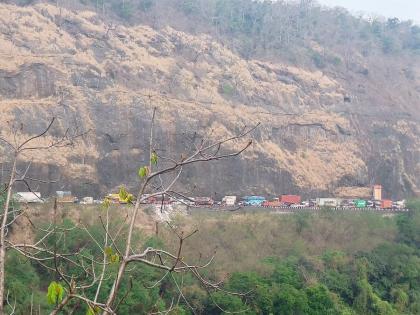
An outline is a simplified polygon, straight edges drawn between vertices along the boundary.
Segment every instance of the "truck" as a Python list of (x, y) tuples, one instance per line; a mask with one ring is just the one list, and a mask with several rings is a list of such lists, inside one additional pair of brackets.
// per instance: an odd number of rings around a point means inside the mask
[(404, 209), (406, 207), (406, 203), (405, 200), (401, 200), (393, 202), (393, 208), (398, 209)]
[(214, 200), (212, 198), (208, 197), (196, 197), (195, 199), (194, 197), (195, 205), (212, 206), (214, 204)]
[(391, 200), (384, 199), (386, 200), (381, 200), (381, 206), (379, 206), (383, 209), (388, 209), (392, 208), (393, 204), (393, 201)]
[(237, 197), (235, 196), (224, 196), (222, 200), (222, 204), (228, 206), (233, 206), (237, 203), (236, 202)]
[(80, 204), (93, 204), (94, 202), (94, 198), (92, 197), (83, 197), (80, 202)]
[(125, 199), (123, 199), (119, 193), (115, 193), (117, 194), (109, 194), (104, 198), (105, 200), (106, 201), (110, 203), (122, 204), (126, 204), (133, 200), (134, 198), (134, 196), (128, 192)]
[(77, 197), (75, 197), (73, 196), (71, 191), (56, 191), (56, 199), (58, 203), (75, 203), (78, 201)]
[(18, 192), (14, 195), (14, 199), (18, 202), (23, 203), (43, 203), (43, 199), (41, 199), (41, 193), (39, 192)]
[(246, 196), (242, 198), (243, 200), (243, 204), (247, 206), (260, 206), (262, 205), (264, 201), (266, 201), (265, 197), (261, 196)]
[(301, 196), (297, 195), (282, 195), (280, 198), (280, 202), (281, 202), (287, 205), (295, 204), (299, 204), (301, 201)]
[(57, 203), (76, 203), (78, 202), (78, 198), (74, 196), (69, 195), (65, 195), (62, 197), (57, 197)]
[(341, 199), (337, 198), (317, 198), (316, 201), (317, 206), (322, 207), (338, 207), (341, 203)]
[(266, 201), (265, 200), (262, 204), (263, 207), (280, 207), (282, 204), (278, 199), (276, 200)]
[(59, 198), (67, 197), (68, 196), (72, 196), (72, 192), (70, 191), (56, 191), (56, 197)]
[(366, 200), (361, 199), (357, 199), (355, 200), (354, 201), (354, 206), (357, 208), (364, 208), (368, 205), (367, 204)]

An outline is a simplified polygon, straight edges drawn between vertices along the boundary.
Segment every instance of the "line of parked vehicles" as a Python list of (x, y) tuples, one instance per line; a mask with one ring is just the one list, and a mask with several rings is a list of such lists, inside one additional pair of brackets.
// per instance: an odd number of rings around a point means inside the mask
[(350, 209), (354, 208), (387, 209), (406, 209), (405, 200), (394, 201), (386, 199), (380, 200), (353, 199), (335, 198), (318, 198), (306, 200), (302, 200), (301, 196), (297, 195), (281, 195), (280, 197), (268, 200), (263, 196), (246, 196), (239, 198), (236, 196), (226, 196), (220, 201), (216, 201), (209, 197), (195, 197), (179, 199), (175, 199), (167, 198), (166, 200), (161, 198), (151, 198), (146, 200), (145, 203), (156, 204), (174, 204), (172, 203), (185, 204), (190, 206), (205, 207), (243, 206), (257, 207), (282, 208), (288, 207), (293, 208), (317, 208), (321, 207), (342, 208), (346, 208)]
[[(151, 196), (144, 199), (144, 204), (155, 204), (159, 205), (178, 204), (182, 204), (193, 207), (230, 207), (239, 206), (277, 208), (316, 208), (325, 207), (349, 209), (358, 208), (402, 210), (406, 208), (405, 200), (393, 201), (388, 199), (378, 200), (355, 199), (335, 198), (318, 198), (306, 200), (302, 200), (301, 195), (282, 195), (277, 198), (268, 200), (263, 196), (250, 196), (238, 197), (233, 195), (225, 196), (221, 201), (216, 201), (210, 197), (194, 197), (174, 198), (165, 194), (164, 196)], [(100, 204), (106, 201), (111, 203), (124, 204), (128, 203), (128, 200), (134, 200), (134, 196), (128, 193), (122, 194), (109, 194), (102, 200), (96, 200), (92, 197), (84, 197), (80, 199), (76, 197), (72, 196), (71, 192), (63, 192), (59, 191), (56, 197), (58, 202), (63, 203)], [(43, 202), (44, 200), (39, 192), (20, 192), (15, 195), (16, 201), (33, 203), (38, 202)]]

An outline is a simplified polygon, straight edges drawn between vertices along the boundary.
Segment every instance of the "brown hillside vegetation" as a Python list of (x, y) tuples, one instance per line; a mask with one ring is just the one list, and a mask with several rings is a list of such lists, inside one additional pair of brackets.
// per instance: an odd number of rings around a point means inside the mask
[[(372, 55), (364, 55), (349, 46), (345, 52), (342, 45), (326, 45), (325, 38), (305, 39), (306, 46), (325, 57), (335, 55), (337, 63), (318, 68), (303, 57), (306, 52), (296, 49), (296, 61), (285, 58), (286, 48), (268, 47), (264, 55), (257, 41), (253, 53), (246, 57), (238, 45), (242, 35), (207, 32), (193, 32), (182, 23), (185, 13), (175, 13), (174, 23), (169, 23), (167, 15), (155, 17), (161, 24), (154, 25), (150, 18), (156, 7), (148, 13), (135, 7), (124, 25), (108, 16), (93, 12), (91, 8), (65, 9), (44, 2), (26, 7), (0, 4), (0, 132), (7, 136), (7, 121), (17, 120), (24, 123), (26, 132), (30, 134), (43, 127), (51, 116), (57, 116), (62, 124), (54, 131), (59, 133), (70, 125), (93, 130), (91, 136), (78, 146), (55, 154), (45, 152), (27, 158), (33, 159), (33, 172), (39, 177), (62, 178), (61, 186), (81, 195), (97, 195), (108, 192), (121, 184), (132, 185), (136, 180), (136, 170), (143, 161), (151, 106), (158, 106), (157, 141), (172, 154), (181, 154), (185, 148), (183, 137), (196, 131), (217, 138), (231, 134), (241, 127), (261, 122), (252, 147), (240, 159), (201, 169), (192, 168), (181, 181), (183, 187), (189, 187), (191, 177), (201, 194), (249, 193), (274, 194), (296, 192), (312, 193), (321, 191), (327, 193), (339, 189), (351, 192), (351, 187), (368, 186), (376, 182), (384, 184), (388, 197), (410, 195), (419, 189), (420, 132), (418, 128), (420, 84), (418, 56), (402, 52), (390, 58), (372, 48)], [(52, 184), (42, 188), (47, 193), (59, 189)], [(230, 37), (237, 39), (230, 45), (226, 43)], [(278, 49), (278, 55), (269, 55)]]
[[(390, 218), (377, 213), (362, 212), (350, 213), (324, 210), (316, 213), (303, 212), (296, 214), (261, 212), (228, 212), (202, 211), (193, 208), (189, 216), (174, 216), (171, 225), (177, 231), (186, 233), (197, 229), (198, 233), (186, 242), (182, 254), (193, 262), (206, 259), (217, 252), (214, 263), (210, 265), (208, 272), (222, 278), (226, 273), (251, 270), (264, 271), (263, 259), (269, 257), (285, 257), (293, 255), (313, 257), (322, 255), (326, 250), (339, 251), (354, 254), (360, 251), (370, 251), (383, 242), (394, 241), (397, 233), (395, 222)], [(104, 212), (103, 206), (97, 205), (88, 206), (82, 205), (63, 204), (58, 207), (57, 215), (60, 221), (69, 219), (81, 228), (101, 225), (96, 218)], [(141, 236), (140, 242), (133, 246), (141, 246), (145, 240), (155, 236), (155, 220), (149, 211), (140, 211), (136, 223), (136, 230)], [(40, 205), (31, 205), (28, 210), (34, 225), (50, 224), (53, 202)], [(26, 218), (20, 218), (10, 236), (14, 242), (30, 242), (34, 237), (36, 232), (31, 226)], [(176, 250), (178, 245), (173, 231), (169, 228), (167, 223), (159, 222), (159, 236), (170, 250)], [(123, 222), (125, 216), (130, 210), (130, 205), (113, 205), (110, 209), (111, 222)]]

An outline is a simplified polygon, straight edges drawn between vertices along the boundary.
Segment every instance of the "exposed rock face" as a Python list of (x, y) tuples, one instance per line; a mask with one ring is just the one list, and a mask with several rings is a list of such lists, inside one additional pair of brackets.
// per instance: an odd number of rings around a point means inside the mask
[[(69, 189), (80, 195), (101, 195), (123, 184), (133, 187), (137, 180), (136, 169), (145, 162), (151, 107), (157, 106), (156, 142), (168, 153), (178, 156), (185, 151), (185, 134), (210, 135), (214, 138), (231, 135), (243, 126), (262, 122), (261, 127), (254, 133), (255, 143), (241, 158), (189, 168), (181, 179), (182, 187), (197, 186), (196, 194), (221, 196), (225, 194), (259, 194), (302, 193), (309, 195), (332, 192), (339, 187), (368, 186), (374, 183), (382, 183), (387, 197), (400, 197), (412, 194), (420, 188), (420, 156), (419, 107), (420, 97), (419, 63), (412, 70), (414, 79), (398, 92), (388, 90), (395, 80), (403, 80), (403, 73), (388, 81), (388, 86), (375, 86), (375, 78), (382, 75), (381, 69), (371, 69), (369, 79), (342, 80), (333, 74), (254, 60), (245, 61), (206, 35), (193, 36), (168, 28), (158, 31), (146, 26), (122, 27), (107, 32), (107, 25), (92, 12), (73, 12), (45, 4), (24, 8), (1, 4), (0, 12), (0, 130), (6, 136), (8, 131), (6, 121), (22, 121), (26, 133), (31, 134), (44, 128), (52, 116), (59, 117), (60, 124), (52, 131), (58, 135), (67, 127), (77, 126), (85, 130), (92, 129), (91, 135), (76, 147), (63, 149), (57, 152), (40, 152), (25, 158), (33, 160), (32, 175), (52, 179), (61, 178), (60, 182), (41, 187), (41, 191), (48, 194), (55, 190)], [(366, 93), (366, 89), (373, 89), (375, 93)]]

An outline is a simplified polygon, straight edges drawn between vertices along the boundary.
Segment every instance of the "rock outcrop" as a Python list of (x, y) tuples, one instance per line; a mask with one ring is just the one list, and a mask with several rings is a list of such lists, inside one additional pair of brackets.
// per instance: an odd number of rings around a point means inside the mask
[(93, 130), (90, 135), (75, 147), (53, 152), (40, 152), (24, 158), (32, 161), (32, 176), (53, 179), (61, 178), (59, 182), (39, 187), (45, 195), (57, 190), (71, 190), (78, 194), (99, 196), (123, 184), (133, 188), (137, 181), (137, 168), (145, 162), (152, 106), (157, 106), (156, 142), (168, 155), (181, 155), (185, 149), (185, 136), (195, 134), (216, 138), (231, 135), (245, 125), (263, 124), (254, 134), (255, 142), (240, 158), (187, 169), (180, 181), (183, 187), (196, 186), (196, 194), (220, 197), (226, 194), (260, 194), (301, 193), (311, 195), (380, 183), (384, 186), (386, 196), (395, 198), (411, 195), (420, 188), (420, 154), (419, 109), (420, 95), (419, 64), (413, 66), (414, 77), (404, 87), (403, 74), (391, 80), (399, 80), (402, 87), (396, 92), (375, 83), (375, 78), (382, 75), (382, 69), (370, 69), (370, 79), (343, 80), (338, 75), (259, 60), (245, 60), (207, 35), (191, 35), (167, 27), (158, 31), (148, 26), (119, 27), (110, 30), (107, 24), (92, 11), (75, 12), (46, 4), (24, 7), (0, 4), (0, 128), (3, 135), (8, 135), (8, 121), (23, 122), (25, 134), (31, 135), (46, 126), (52, 116), (58, 117), (60, 123), (52, 132), (59, 134), (68, 127)]

